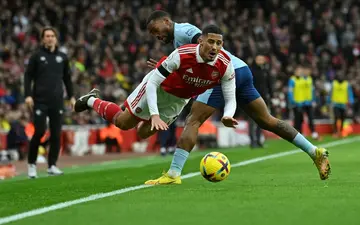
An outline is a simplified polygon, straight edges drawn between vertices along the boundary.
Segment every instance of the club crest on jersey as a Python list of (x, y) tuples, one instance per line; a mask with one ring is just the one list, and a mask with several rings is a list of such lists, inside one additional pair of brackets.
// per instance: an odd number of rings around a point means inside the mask
[(56, 56), (56, 60), (59, 64), (60, 63), (63, 61), (63, 58), (60, 56)]
[(136, 113), (141, 113), (142, 111), (143, 110), (139, 107), (138, 106), (135, 110)]
[(212, 79), (218, 78), (220, 74), (219, 73), (218, 71), (213, 71), (211, 75)]

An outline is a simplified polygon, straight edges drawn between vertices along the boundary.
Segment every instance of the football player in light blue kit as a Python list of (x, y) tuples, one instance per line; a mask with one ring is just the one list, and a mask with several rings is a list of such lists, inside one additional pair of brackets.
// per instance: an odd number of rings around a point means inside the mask
[[(272, 132), (276, 134), (300, 148), (310, 156), (314, 162), (319, 172), (320, 178), (323, 180), (327, 179), (330, 172), (330, 167), (327, 150), (323, 148), (318, 148), (311, 143), (293, 127), (287, 123), (274, 117), (269, 114), (266, 104), (253, 85), (253, 80), (251, 71), (246, 63), (225, 50), (230, 57), (235, 68), (236, 84), (236, 92), (237, 102), (242, 108), (261, 128)], [(186, 120), (185, 127), (179, 140), (169, 171), (158, 179), (148, 181), (145, 183), (158, 184), (181, 184), (180, 174), (190, 152), (196, 144), (198, 129), (216, 110), (224, 107), (224, 99), (220, 85), (216, 87), (208, 90), (197, 97), (192, 106), (191, 111)], [(172, 21), (170, 15), (164, 11), (157, 10), (151, 13), (147, 21), (147, 28), (149, 33), (165, 44), (173, 43), (174, 48), (187, 44), (196, 44), (201, 36), (201, 30), (192, 24), (186, 23), (177, 23)], [(147, 62), (149, 66), (154, 66), (155, 60), (151, 59)]]

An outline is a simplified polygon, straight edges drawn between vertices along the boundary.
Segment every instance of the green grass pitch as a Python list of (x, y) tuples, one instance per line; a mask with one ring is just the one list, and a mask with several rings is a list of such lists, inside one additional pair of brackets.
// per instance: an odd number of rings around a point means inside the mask
[[(359, 146), (360, 138), (352, 136), (348, 141), (329, 148), (332, 173), (328, 181), (320, 181), (316, 168), (308, 156), (302, 152), (233, 168), (227, 180), (219, 183), (210, 183), (198, 175), (184, 180), (182, 185), (158, 186), (133, 191), (79, 204), (11, 222), (8, 224), (37, 225), (90, 225), (95, 224), (138, 225), (142, 224), (151, 225), (174, 225), (193, 224), (200, 225), (225, 224), (258, 225), (295, 225), (316, 224), (337, 225), (342, 224), (351, 225), (360, 224), (360, 150)], [(123, 188), (141, 185), (145, 180), (158, 177), (162, 171), (168, 169), (171, 157), (157, 157), (134, 159), (81, 167), (65, 169), (66, 175), (58, 177), (44, 177), (34, 180), (29, 180), (24, 177), (0, 182), (0, 220), (6, 217), (63, 202), (74, 200), (96, 194), (109, 192)], [(247, 147), (219, 150), (226, 154), (233, 165), (239, 162), (294, 149), (293, 145), (281, 140), (268, 141), (265, 149), (251, 150)], [(198, 172), (200, 159), (207, 151), (197, 151), (192, 153), (185, 166), (183, 174)], [(319, 145), (336, 141), (326, 137)]]

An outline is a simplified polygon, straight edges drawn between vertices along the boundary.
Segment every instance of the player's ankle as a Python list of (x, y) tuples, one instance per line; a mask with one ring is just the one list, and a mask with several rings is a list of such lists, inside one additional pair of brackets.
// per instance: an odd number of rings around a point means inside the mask
[(90, 97), (87, 101), (87, 105), (92, 108), (95, 102), (96, 98), (94, 97)]
[(181, 171), (177, 171), (172, 169), (169, 169), (167, 173), (169, 177), (170, 175), (171, 178), (175, 178), (181, 175)]

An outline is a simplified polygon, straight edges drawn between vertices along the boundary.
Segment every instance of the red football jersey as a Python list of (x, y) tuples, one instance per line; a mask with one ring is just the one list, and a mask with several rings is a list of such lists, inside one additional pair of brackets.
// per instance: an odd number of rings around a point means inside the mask
[(234, 76), (234, 70), (229, 57), (224, 51), (220, 51), (214, 61), (208, 62), (204, 62), (199, 53), (199, 44), (190, 44), (188, 45), (183, 45), (166, 58), (165, 56), (158, 62), (157, 66), (161, 65), (170, 73), (161, 84), (161, 87), (167, 92), (175, 96), (182, 98), (190, 98), (198, 95), (204, 92), (208, 89), (212, 88), (220, 83), (222, 78), (232, 79)]

